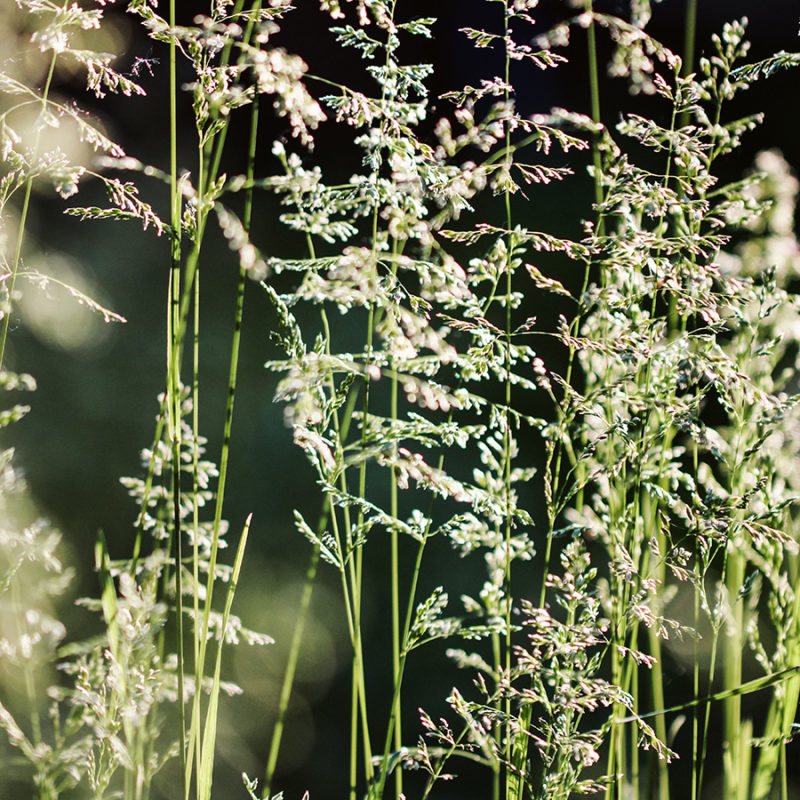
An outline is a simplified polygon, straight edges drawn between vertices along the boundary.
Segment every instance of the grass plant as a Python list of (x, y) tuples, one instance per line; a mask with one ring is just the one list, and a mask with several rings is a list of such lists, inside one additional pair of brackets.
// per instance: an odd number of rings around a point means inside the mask
[[(0, 426), (16, 424), (30, 409), (12, 398), (36, 387), (33, 377), (11, 369), (26, 353), (9, 348), (21, 294), (58, 286), (109, 323), (126, 321), (85, 294), (27, 266), (36, 251), (31, 214), (45, 189), (71, 203), (89, 181), (106, 189), (108, 204), (64, 207), (89, 227), (133, 219), (163, 239), (164, 379), (140, 476), (122, 479), (138, 506), (129, 559), (111, 558), (120, 546), (99, 534), (94, 556), (99, 596), (78, 601), (98, 616), (89, 638), (59, 622), (58, 600), (71, 578), (57, 555), (59, 536), (36, 515), (11, 447), (0, 453), (0, 656), (3, 660), (0, 724), (7, 734), (5, 793), (42, 798), (279, 798), (284, 735), (314, 592), (322, 569), (334, 573), (349, 653), (349, 718), (340, 724), (349, 755), (330, 784), (353, 800), (436, 796), (464, 772), (459, 795), (515, 800), (710, 798), (789, 800), (794, 790), (790, 758), (800, 686), (797, 471), (800, 246), (794, 233), (798, 183), (778, 150), (762, 150), (749, 171), (731, 177), (729, 163), (762, 121), (759, 113), (736, 117), (750, 85), (800, 61), (792, 52), (750, 62), (746, 20), (729, 22), (706, 43), (697, 41), (703, 3), (686, 2), (681, 54), (649, 33), (659, 7), (640, 0), (613, 15), (593, 1), (486, 0), (459, 10), (456, 33), (401, 0), (326, 0), (297, 9), (287, 0), (219, 0), (189, 21), (178, 3), (121, 2), (167, 66), (152, 77), (168, 82), (163, 169), (131, 156), (65, 94), (60, 76), (80, 70), (98, 103), (109, 93), (145, 95), (138, 72), (154, 62), (137, 58), (131, 73), (91, 43), (113, 12), (102, 3), (19, 0), (6, 19), (22, 56), (0, 63), (0, 386), (10, 400)], [(317, 484), (316, 521), (294, 508), (295, 529), (310, 548), (271, 730), (259, 743), (264, 772), (232, 787), (214, 781), (221, 741), (220, 705), (240, 688), (225, 679), (230, 646), (271, 643), (232, 613), (250, 531), (263, 523), (246, 514), (231, 565), (227, 563), (226, 489), (235, 472), (233, 436), (246, 296), (270, 308), (277, 409)], [(225, 380), (215, 385), (203, 357), (208, 273), (221, 268), (216, 231), (227, 245), (236, 275)], [(559, 107), (533, 112), (523, 88), (575, 67), (586, 70), (585, 113)], [(474, 49), (475, 84), (438, 89), (436, 67), (418, 55), (457, 33)], [(313, 52), (288, 52), (304, 13), (316, 19), (341, 60), (321, 67)], [(445, 656), (451, 668), (438, 709), (420, 708), (416, 678)], [(208, 458), (206, 398), (222, 397), (218, 459)], [(605, 58), (609, 75), (630, 89), (623, 110), (606, 107)], [(269, 239), (260, 209), (277, 207), (289, 246)], [(538, 209), (573, 186), (561, 227)], [(345, 143), (336, 163), (316, 156), (328, 140)], [(385, 655), (370, 617), (385, 612)]]

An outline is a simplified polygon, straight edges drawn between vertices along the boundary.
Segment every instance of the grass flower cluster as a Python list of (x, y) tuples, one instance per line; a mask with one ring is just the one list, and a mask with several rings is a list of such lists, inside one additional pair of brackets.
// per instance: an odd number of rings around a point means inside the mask
[[(37, 252), (30, 221), (37, 194), (53, 191), (87, 227), (133, 220), (163, 241), (166, 370), (140, 475), (122, 480), (138, 507), (129, 559), (115, 560), (101, 534), (94, 551), (99, 596), (78, 601), (96, 614), (96, 635), (84, 640), (59, 621), (70, 573), (59, 561), (59, 536), (37, 514), (12, 448), (0, 453), (0, 657), (3, 661), (0, 724), (9, 738), (0, 793), (41, 798), (280, 798), (283, 736), (315, 586), (323, 569), (335, 577), (349, 656), (349, 713), (340, 725), (350, 756), (332, 780), (351, 800), (452, 795), (511, 800), (567, 800), (572, 797), (789, 799), (796, 790), (789, 757), (800, 690), (800, 610), (797, 491), (800, 246), (794, 232), (797, 181), (776, 149), (760, 152), (749, 172), (732, 177), (725, 165), (761, 119), (738, 114), (749, 85), (800, 62), (796, 53), (749, 61), (746, 20), (728, 22), (695, 57), (696, 2), (687, 2), (683, 51), (653, 38), (649, 0), (635, 0), (613, 16), (588, 1), (490, 0), (465, 8), (454, 32), (432, 17), (416, 17), (402, 0), (303, 3), (219, 0), (190, 20), (174, 0), (91, 1), (18, 0), (2, 19), (17, 55), (0, 64), (0, 380), (3, 428), (31, 410), (14, 398), (35, 388), (34, 378), (7, 366), (25, 355), (7, 348), (22, 297), (55, 284), (110, 325), (126, 321), (79, 289), (28, 266)], [(246, 300), (271, 307), (276, 413), (285, 423), (285, 444), (302, 450), (318, 489), (315, 517), (294, 509), (296, 535), (307, 540), (307, 561), (271, 731), (262, 743), (263, 771), (233, 788), (214, 783), (221, 703), (241, 689), (225, 678), (229, 648), (272, 643), (232, 613), (253, 519), (224, 520)], [(81, 74), (99, 109), (106, 94), (145, 95), (143, 75), (168, 83), (163, 165), (149, 166), (108, 137), (102, 124), (56, 90), (63, 71)], [(231, 302), (227, 384), (202, 389), (226, 393), (213, 456), (200, 423), (204, 288), (213, 230), (222, 235), (238, 278)], [(557, 107), (531, 114), (522, 89), (575, 63), (585, 65), (588, 114)], [(478, 79), (431, 97), (435, 67), (414, 57), (433, 41), (459, 35), (469, 44)], [(139, 57), (131, 70), (93, 45), (123, 10), (149, 40), (163, 68)], [(342, 60), (320, 75), (312, 52), (290, 52), (304, 14), (314, 17)], [(437, 708), (421, 708), (410, 676), (446, 665), (448, 691)], [(572, 186), (574, 219), (558, 226), (540, 207)], [(278, 211), (290, 247), (261, 236), (260, 203)], [(627, 105), (619, 116), (602, 105), (601, 90), (611, 78), (628, 83)], [(373, 606), (385, 611), (386, 654), (366, 626)], [(327, 139), (346, 143), (336, 163), (316, 155)], [(104, 186), (107, 204), (79, 204), (82, 190)], [(194, 126), (178, 126), (187, 100)], [(378, 582), (385, 592), (377, 604), (368, 592)]]

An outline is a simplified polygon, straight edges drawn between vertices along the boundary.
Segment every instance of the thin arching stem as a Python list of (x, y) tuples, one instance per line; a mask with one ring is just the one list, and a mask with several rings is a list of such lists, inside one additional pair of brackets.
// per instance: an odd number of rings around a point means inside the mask
[[(7, 306), (4, 310), (2, 328), (0, 335), (0, 370), (3, 366), (15, 287), (21, 263), (22, 252), (30, 206), (30, 201), (33, 183), (33, 174), (26, 179), (23, 200), (18, 226), (11, 274), (7, 279), (6, 289), (7, 293)], [(53, 50), (41, 97), (41, 104), (44, 111), (48, 101), (57, 58), (57, 51)], [(38, 160), (41, 140), (41, 125), (45, 124), (41, 122), (37, 127), (31, 154), (31, 168), (35, 169), (36, 161)]]

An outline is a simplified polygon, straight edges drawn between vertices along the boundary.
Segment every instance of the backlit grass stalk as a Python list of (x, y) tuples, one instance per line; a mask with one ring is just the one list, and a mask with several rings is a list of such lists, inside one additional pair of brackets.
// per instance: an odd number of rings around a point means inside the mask
[[(181, 368), (184, 336), (190, 300), (193, 296), (192, 414), (193, 550), (192, 571), (195, 587), (199, 586), (199, 557), (198, 544), (200, 536), (198, 510), (199, 374), (200, 301), (199, 258), (209, 207), (206, 202), (206, 187), (215, 180), (226, 127), (222, 128), (223, 135), (200, 142), (198, 150), (198, 186), (195, 200), (196, 226), (193, 243), (185, 268), (185, 276), (182, 281), (180, 235), (183, 226), (182, 201), (184, 182), (177, 177), (177, 102), (176, 71), (177, 41), (174, 35), (170, 41), (170, 184), (173, 245), (168, 327), (168, 384), (167, 401), (173, 470), (172, 502), (175, 514), (173, 536), (176, 549), (176, 625), (178, 641), (178, 709), (182, 758), (183, 796), (188, 799), (194, 760), (199, 764), (207, 757), (202, 750), (202, 742), (210, 740), (200, 735), (200, 689), (203, 685), (210, 613), (216, 576), (216, 560), (229, 448), (240, 334), (244, 275), (241, 268), (237, 299), (237, 310), (235, 322), (220, 478), (216, 501), (212, 548), (204, 609), (201, 617), (197, 588), (193, 592), (195, 694), (188, 740), (184, 715), (183, 594), (183, 533), (181, 529), (181, 437), (182, 395)], [(170, 25), (175, 26), (175, 1), (170, 4)], [(229, 40), (222, 60), (227, 63), (231, 49)], [(248, 215), (253, 203), (251, 197), (245, 202)], [(209, 159), (213, 162), (211, 169), (207, 166)], [(207, 719), (205, 724), (217, 724)]]
[[(512, 524), (511, 507), (511, 463), (512, 459), (511, 434), (511, 378), (512, 362), (511, 339), (512, 289), (514, 246), (511, 233), (512, 227), (511, 194), (510, 188), (506, 186), (503, 193), (503, 200), (505, 215), (507, 260), (504, 266), (505, 278), (505, 311), (504, 318), (505, 374), (503, 382), (504, 401), (503, 462), (505, 502), (504, 536), (505, 554), (503, 589), (505, 594), (503, 656), (496, 664), (498, 674), (510, 675), (512, 662), (512, 624), (511, 620), (512, 604), (511, 569), (512, 554), (511, 535)], [(505, 152), (503, 168), (510, 176), (512, 157), (510, 121), (504, 130)], [(505, 798), (514, 798), (517, 794), (519, 779), (507, 771), (505, 777)], [(513, 741), (510, 729), (505, 734), (504, 746), (506, 763), (512, 764)], [(506, 44), (503, 69), (506, 87), (511, 85), (510, 67), (511, 57)], [(503, 6), (504, 42), (510, 35), (509, 19), (511, 10), (507, 1)], [(507, 719), (511, 720), (511, 697), (506, 695), (502, 710)], [(509, 109), (512, 103), (510, 89), (505, 87), (503, 99)], [(500, 773), (495, 773), (495, 798), (500, 796)]]
[[(396, 756), (401, 755), (397, 744), (400, 718), (395, 712), (399, 705), (408, 656), (411, 650), (410, 636), (417, 596), (417, 589), (422, 570), (423, 557), (431, 534), (430, 526), (428, 524), (418, 545), (411, 577), (400, 640), (401, 645), (394, 673), (393, 694), (391, 704), (392, 713), (390, 714), (386, 733), (379, 781), (374, 784), (369, 797), (382, 798), (390, 766), (391, 747), (394, 742)], [(442, 469), (445, 454), (441, 453), (438, 462), (438, 469)], [(398, 780), (395, 785), (396, 790), (402, 787), (402, 782)], [(436, 499), (432, 498), (429, 519)], [(395, 768), (396, 772), (401, 772), (399, 763)]]
[[(632, 555), (637, 563), (642, 563), (642, 574), (647, 578), (650, 571), (650, 551), (647, 545), (648, 531), (657, 530), (656, 538), (660, 553), (666, 552), (666, 541), (658, 517), (659, 505), (657, 501), (650, 503), (642, 494), (645, 432), (647, 428), (646, 423), (642, 428), (640, 443), (642, 454), (636, 466), (634, 502), (635, 528), (642, 519), (641, 531), (634, 530), (636, 541)], [(657, 708), (664, 706), (661, 638), (651, 626), (648, 632), (650, 653), (655, 660), (650, 670), (650, 684), (653, 705)], [(654, 479), (662, 483), (667, 461), (667, 453), (672, 443), (673, 429), (658, 411), (647, 411), (654, 418), (656, 429), (661, 429), (663, 438), (658, 457), (658, 472)], [(658, 784), (660, 800), (669, 800), (669, 776), (666, 759), (658, 759)], [(667, 151), (663, 185), (665, 190), (670, 187), (673, 171), (674, 148), (671, 143)], [(636, 765), (632, 777), (633, 785), (638, 789), (638, 763), (639, 749), (636, 739), (631, 739), (631, 755)], [(657, 585), (664, 586), (666, 572), (663, 559), (657, 559), (653, 571)], [(660, 714), (655, 721), (656, 734), (661, 741), (667, 743), (666, 723)], [(668, 136), (671, 142), (676, 130), (678, 108), (676, 99), (671, 112)], [(646, 399), (651, 394), (652, 360), (648, 360), (643, 393)], [(667, 233), (667, 220), (663, 215), (658, 224), (656, 236), (660, 239)], [(638, 687), (638, 670), (632, 659), (628, 661), (633, 679)], [(657, 295), (654, 291), (651, 307), (651, 317), (655, 320)], [(651, 324), (648, 349), (652, 352), (654, 345), (654, 328)], [(634, 630), (632, 644), (634, 650), (637, 645), (638, 631)], [(634, 703), (638, 702), (638, 691), (633, 690)], [(656, 258), (660, 255), (661, 247), (659, 243), (656, 247)], [(628, 607), (628, 597), (623, 600), (622, 608)], [(667, 399), (667, 403), (675, 401), (674, 394)], [(628, 684), (622, 687), (627, 690)]]
[[(401, 666), (401, 649), (402, 645), (400, 625), (400, 591), (399, 532), (394, 528), (391, 533), (390, 548), (390, 566), (392, 625), (392, 664), (394, 693), (391, 717), (394, 727), (394, 748), (397, 753), (401, 750), (403, 742), (401, 690), (404, 663)], [(396, 467), (392, 465), (390, 469), (390, 514), (397, 519), (399, 513), (397, 475)], [(391, 377), (390, 401), (391, 405), (390, 412), (392, 421), (398, 420), (398, 378), (396, 372)], [(395, 773), (395, 800), (400, 800), (403, 790), (402, 771), (399, 767)], [(406, 617), (406, 636), (410, 623), (410, 612)], [(414, 597), (414, 587), (409, 596)], [(418, 573), (419, 564), (414, 574)], [(383, 769), (386, 770), (385, 759)]]
[[(300, 602), (292, 631), (287, 660), (282, 679), (276, 716), (269, 747), (262, 798), (268, 800), (272, 797), (272, 786), (277, 767), (289, 704), (293, 689), (306, 624), (309, 612), (320, 559), (320, 544), (313, 543), (304, 575)], [(338, 409), (333, 409), (332, 416), (340, 454), (346, 444), (358, 394), (351, 388), (341, 420)], [(323, 506), (316, 530), (318, 540), (324, 535), (328, 522), (332, 521), (338, 537), (338, 525), (333, 517), (336, 513), (331, 503), (330, 496), (326, 495), (323, 500)], [(332, 334), (326, 311), (321, 306), (320, 315), (327, 355), (331, 356)], [(342, 572), (342, 584), (347, 611), (348, 629), (352, 631), (352, 624), (347, 583)], [(313, 261), (317, 256), (313, 238), (307, 229), (305, 238), (309, 258)], [(295, 191), (292, 196), (294, 205), (302, 216), (307, 217), (303, 198)], [(280, 147), (278, 155), (286, 173), (290, 172), (284, 149)], [(342, 469), (340, 477), (340, 487), (343, 493), (347, 492), (346, 470)], [(336, 395), (336, 386), (332, 373), (327, 383), (332, 397)], [(349, 528), (349, 510), (344, 508), (345, 524)]]
[[(362, 745), (364, 753), (364, 774), (368, 785), (372, 782), (374, 776), (365, 690), (365, 670), (361, 628), (361, 616), (364, 548), (360, 545), (353, 554), (352, 539), (347, 544), (350, 553), (353, 626), (355, 635), (352, 690), (354, 697), (351, 715), (351, 748), (356, 746), (356, 696), (360, 699), (360, 713), (362, 729)], [(370, 298), (368, 307), (365, 351), (365, 371), (362, 416), (361, 448), (366, 451), (372, 361), (373, 357), (373, 340), (376, 318), (375, 298)], [(371, 219), (371, 265), (372, 273), (368, 280), (377, 287), (378, 279), (378, 241), (379, 203), (376, 197)], [(379, 167), (383, 158), (385, 131), (381, 130), (374, 157), (375, 161), (374, 171), (370, 177), (377, 185), (379, 178)], [(359, 497), (366, 498), (367, 460), (363, 456), (359, 467), (358, 484)], [(388, 74), (393, 58), (392, 33), (387, 33), (383, 68)], [(384, 83), (381, 88), (380, 111), (383, 116), (387, 105), (387, 87)], [(388, 4), (389, 25), (393, 26), (396, 0), (390, 0)], [(365, 519), (365, 512), (361, 506), (357, 519), (357, 529), (362, 531)], [(353, 771), (354, 765), (351, 761), (351, 800), (354, 800), (356, 777)]]
[[(2, 368), (4, 359), (10, 319), (13, 303), (13, 296), (22, 256), (23, 243), (27, 226), (34, 176), (31, 172), (27, 177), (24, 188), (24, 194), (17, 231), (12, 268), (6, 289), (8, 301), (8, 306), (4, 310), (2, 328), (0, 335), (0, 368)], [(48, 69), (41, 95), (41, 113), (45, 112), (49, 96), (57, 59), (57, 50), (53, 49), (50, 59)], [(33, 170), (40, 155), (41, 127), (44, 123), (42, 119), (36, 126), (31, 157), (31, 169)]]
[[(170, 84), (169, 107), (170, 185), (170, 213), (172, 234), (170, 279), (168, 297), (167, 349), (167, 391), (168, 431), (172, 455), (172, 498), (174, 517), (172, 529), (175, 551), (175, 578), (177, 678), (177, 716), (182, 782), (181, 796), (188, 800), (190, 782), (187, 775), (186, 732), (184, 683), (185, 672), (184, 655), (182, 566), (183, 552), (180, 511), (181, 507), (181, 435), (182, 401), (180, 381), (180, 327), (179, 300), (181, 292), (181, 218), (182, 202), (177, 173), (178, 128), (177, 123), (177, 44), (172, 38), (169, 48), (169, 78)], [(176, 11), (175, 0), (170, 0), (169, 7), (170, 24), (174, 27), (176, 23)]]
[(202, 757), (198, 765), (197, 788), (197, 800), (210, 800), (216, 747), (217, 720), (221, 675), (222, 654), (226, 631), (243, 561), (252, 515), (248, 515), (240, 539), (228, 587), (221, 623), (220, 633), (205, 722), (203, 728)]

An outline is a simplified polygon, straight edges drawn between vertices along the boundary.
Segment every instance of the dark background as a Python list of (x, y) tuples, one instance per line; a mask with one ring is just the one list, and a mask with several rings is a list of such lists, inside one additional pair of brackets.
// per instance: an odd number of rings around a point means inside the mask
[[(33, 413), (3, 434), (14, 445), (40, 508), (63, 532), (65, 559), (78, 569), (75, 594), (96, 594), (92, 545), (102, 529), (116, 558), (130, 554), (136, 508), (118, 482), (120, 476), (140, 474), (139, 450), (150, 446), (165, 369), (165, 302), (169, 261), (168, 242), (129, 223), (83, 223), (62, 214), (63, 202), (39, 193), (30, 224), (43, 272), (64, 253), (84, 282), (129, 322), (105, 326), (79, 308), (78, 335), (63, 336), (69, 297), (53, 289), (27, 315), (12, 318), (11, 367), (34, 374), (40, 387), (32, 398)], [(283, 409), (271, 402), (276, 380), (263, 363), (280, 355), (267, 338), (274, 319), (264, 294), (252, 283), (248, 289), (225, 513), (235, 538), (247, 513), (254, 515), (250, 547), (235, 608), (248, 625), (275, 637), (275, 646), (252, 650), (240, 648), (228, 657), (228, 676), (242, 684), (245, 696), (224, 701), (215, 797), (244, 797), (239, 775), (261, 776), (288, 642), (309, 547), (292, 525), (293, 507), (315, 520), (319, 503), (312, 472), (283, 423)], [(349, 656), (336, 574), (322, 566), (284, 746), (278, 785), (292, 799), (308, 788), (317, 800), (344, 796), (346, 788), (349, 705)], [(433, 62), (431, 128), (445, 104), (436, 96), (500, 72), (499, 56), (473, 50), (458, 27), (498, 29), (501, 6), (472, 0), (399, 3), (403, 15), (437, 15), (436, 38), (401, 48), (400, 58)], [(220, 236), (212, 232), (203, 252), (201, 428), (209, 440), (209, 457), (219, 458), (236, 278), (235, 266)], [(130, 155), (166, 169), (168, 136), (166, 52), (143, 37), (133, 19), (119, 15), (118, 24), (127, 35), (128, 47), (116, 66), (122, 71), (138, 56), (159, 59), (143, 82), (147, 98), (79, 99), (101, 118)], [(800, 139), (797, 135), (798, 73), (786, 71), (756, 85), (727, 110), (730, 117), (763, 110), (766, 121), (722, 167), (723, 178), (742, 174), (760, 148), (780, 148), (791, 165), (800, 166)], [(797, 51), (800, 5), (792, 0), (700, 2), (697, 42), (700, 53), (725, 20), (749, 16), (753, 61), (780, 50)], [(302, 0), (277, 41), (308, 60), (310, 72), (366, 86), (357, 57), (338, 47), (315, 3)], [(543, 74), (530, 67), (517, 67), (518, 109), (524, 114), (546, 111), (554, 105), (589, 113), (584, 44), (576, 33), (569, 65)], [(533, 228), (579, 237), (581, 219), (591, 216), (591, 185), (577, 156), (575, 177), (566, 184), (533, 191), (523, 212)], [(374, 692), (388, 692), (390, 669), (385, 587), (389, 576), (384, 543), (374, 545), (364, 620)], [(410, 663), (405, 716), (406, 738), (411, 745), (419, 733), (414, 708), (425, 707), (434, 717), (444, 713), (453, 670), (435, 648)], [(322, 164), (329, 182), (357, 171), (359, 159), (350, 130), (327, 122), (318, 133), (314, 162)], [(301, 255), (303, 242), (278, 224), (275, 199), (261, 194), (256, 201), (253, 237), (266, 255)], [(640, 113), (663, 113), (651, 98), (629, 98), (624, 82), (601, 78), (604, 122), (613, 125), (622, 106)], [(679, 52), (683, 38), (683, 2), (667, 0), (655, 7), (651, 32)], [(270, 151), (272, 138), (287, 134), (280, 121), (266, 124), (259, 147), (257, 175), (280, 170)], [(233, 126), (225, 171), (243, 173), (244, 125)], [(479, 557), (447, 576), (472, 591), (484, 578)], [(485, 797), (489, 787), (482, 779), (457, 782), (441, 793), (454, 797)], [(180, 163), (193, 170), (191, 108), (184, 97), (180, 127), (186, 133)], [(167, 188), (154, 181), (142, 181), (142, 196), (166, 214)], [(543, 26), (565, 14), (559, 3), (545, 3), (537, 13)], [(100, 202), (98, 187), (87, 182), (77, 202)], [(380, 738), (389, 695), (373, 711)], [(36, 329), (32, 316), (50, 312), (53, 325)], [(66, 95), (77, 91), (78, 83), (63, 75), (59, 89)], [(90, 623), (67, 605), (63, 612), (79, 626)], [(427, 563), (455, 563), (444, 550)], [(608, 3), (600, 9), (624, 14), (622, 3)], [(435, 573), (423, 575), (424, 587), (437, 585)], [(553, 309), (530, 309), (546, 320)], [(601, 61), (609, 51), (601, 36)], [(674, 682), (684, 680), (676, 666)], [(458, 587), (448, 586), (454, 601)]]

